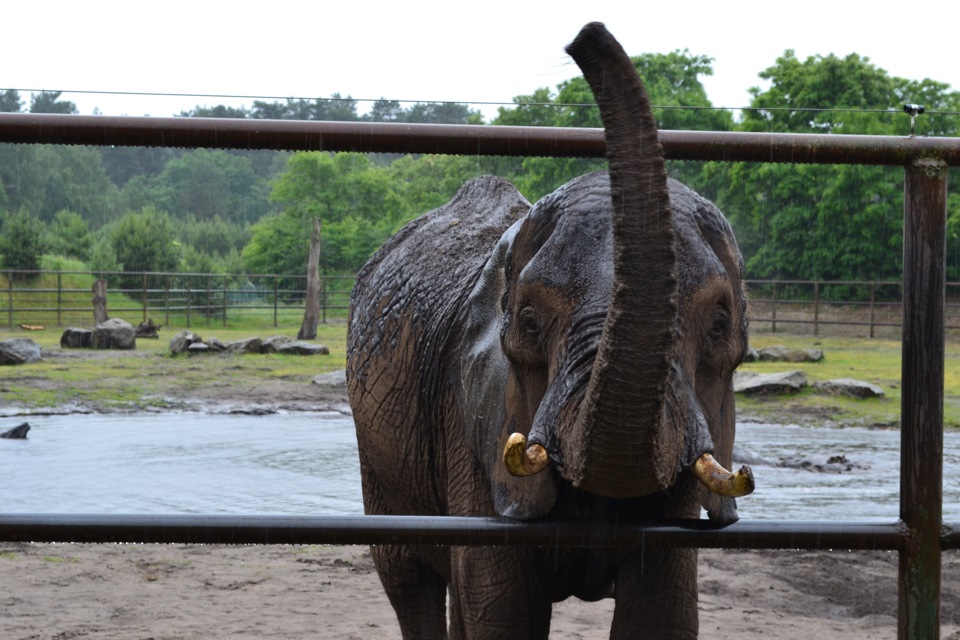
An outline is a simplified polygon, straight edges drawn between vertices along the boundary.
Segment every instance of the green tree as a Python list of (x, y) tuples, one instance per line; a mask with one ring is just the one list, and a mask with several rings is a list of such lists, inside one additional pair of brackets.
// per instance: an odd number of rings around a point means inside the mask
[(188, 111), (181, 111), (178, 117), (228, 118), (239, 119), (250, 118), (250, 112), (244, 107), (231, 107), (223, 105), (217, 105), (212, 107), (204, 106), (198, 106)]
[(220, 151), (197, 149), (169, 161), (143, 196), (158, 208), (169, 212), (179, 218), (211, 219), (215, 217), (232, 220), (239, 223), (249, 223), (261, 217), (269, 208), (266, 181), (258, 176), (247, 158)]
[[(731, 220), (744, 254), (749, 278), (860, 280), (898, 278), (902, 267), (902, 170), (869, 166), (774, 165), (735, 163), (712, 166), (706, 171), (718, 191), (713, 195)], [(897, 109), (910, 94), (940, 105), (955, 104), (945, 85), (931, 82), (911, 83), (893, 78), (861, 56), (813, 56), (801, 61), (789, 50), (759, 76), (770, 83), (766, 91), (753, 87), (751, 109), (746, 111), (740, 128), (749, 131), (902, 135), (909, 133), (909, 119)], [(935, 122), (940, 132), (949, 132), (946, 119)]]
[(48, 235), (47, 250), (56, 255), (75, 258), (85, 261), (89, 259), (92, 246), (92, 240), (88, 221), (78, 214), (68, 210), (60, 210), (54, 217), (48, 228)]
[(45, 224), (22, 207), (17, 213), (5, 215), (0, 233), (0, 265), (5, 269), (11, 269), (19, 271), (34, 271), (40, 269), (41, 259), (45, 249)]
[(100, 153), (97, 148), (59, 145), (26, 145), (0, 144), (0, 181), (7, 196), (7, 207), (15, 208), (25, 207), (45, 221), (51, 221), (58, 211), (66, 209), (76, 212), (98, 227), (113, 218), (117, 190), (102, 166)]
[[(729, 130), (734, 125), (730, 111), (713, 109), (700, 78), (712, 74), (712, 59), (683, 50), (665, 54), (643, 54), (632, 59), (645, 84), (660, 129)], [(514, 98), (517, 107), (499, 109), (495, 124), (521, 126), (598, 127), (602, 125), (592, 92), (583, 77), (579, 76), (558, 85), (556, 94), (542, 88), (529, 95)], [(604, 160), (573, 158), (527, 158), (522, 161), (522, 170), (515, 178), (516, 184), (529, 199), (535, 200), (575, 177), (605, 167)], [(700, 171), (701, 163), (671, 163), (671, 174), (692, 183)]]
[(18, 91), (14, 89), (7, 89), (0, 92), (0, 112), (6, 112), (17, 113), (21, 111), (24, 104)]
[(72, 101), (60, 100), (61, 91), (41, 91), (40, 93), (32, 94), (30, 112), (38, 114), (42, 113), (49, 114), (75, 114), (79, 113), (76, 106)]
[[(110, 233), (110, 242), (118, 263), (123, 270), (129, 272), (148, 272), (152, 271), (169, 272), (177, 270), (180, 260), (180, 250), (175, 241), (174, 227), (167, 213), (148, 206), (137, 212), (129, 212), (116, 222)], [(140, 276), (127, 276), (121, 278), (121, 286), (125, 288), (137, 288), (142, 281)]]

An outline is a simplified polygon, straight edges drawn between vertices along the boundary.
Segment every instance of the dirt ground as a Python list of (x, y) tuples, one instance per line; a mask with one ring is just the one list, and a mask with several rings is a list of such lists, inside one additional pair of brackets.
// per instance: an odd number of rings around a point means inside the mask
[[(14, 640), (85, 638), (159, 640), (214, 638), (311, 638), (392, 640), (400, 637), (393, 613), (381, 589), (367, 549), (360, 547), (297, 546), (117, 545), (0, 543), (0, 638)], [(736, 637), (740, 640), (822, 638), (865, 640), (897, 637), (897, 554), (892, 552), (732, 551), (704, 550), (700, 557), (700, 625), (702, 638)], [(319, 385), (296, 380), (275, 380), (264, 386), (209, 386), (182, 391), (176, 399), (186, 407), (201, 406), (220, 411), (265, 412), (279, 409), (322, 410), (346, 408), (345, 389), (335, 384)], [(586, 603), (573, 599), (555, 605), (551, 638), (606, 638), (612, 614), (612, 602)], [(948, 550), (943, 557), (942, 618), (941, 639), (960, 640), (960, 553)]]

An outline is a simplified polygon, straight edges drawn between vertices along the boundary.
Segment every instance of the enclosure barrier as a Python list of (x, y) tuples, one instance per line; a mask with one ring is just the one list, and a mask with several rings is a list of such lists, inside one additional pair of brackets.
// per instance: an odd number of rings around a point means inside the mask
[[(97, 278), (107, 281), (108, 311), (112, 315), (145, 322), (150, 318), (170, 327), (172, 318), (177, 325), (189, 327), (201, 322), (210, 327), (216, 324), (226, 327), (229, 319), (257, 317), (278, 326), (281, 316), (292, 316), (299, 322), (303, 315), (307, 276), (272, 274), (224, 274), (168, 272), (129, 272), (41, 270), (0, 270), (0, 278), (7, 283), (0, 291), (0, 314), (9, 328), (25, 323), (31, 325), (89, 325), (93, 319), (91, 300), (91, 285)], [(321, 276), (320, 321), (346, 320), (354, 278), (349, 276), (325, 275)], [(85, 286), (72, 285), (64, 280), (80, 280)]]
[[(697, 132), (660, 132), (667, 158), (759, 162), (899, 165), (905, 167), (900, 521), (874, 528), (852, 523), (744, 523), (717, 530), (693, 522), (675, 526), (661, 524), (629, 529), (613, 537), (638, 545), (677, 538), (692, 546), (780, 548), (820, 541), (832, 531), (839, 537), (825, 548), (862, 547), (858, 539), (872, 540), (876, 548), (897, 548), (899, 555), (898, 637), (903, 640), (939, 637), (941, 551), (957, 546), (957, 523), (943, 528), (942, 511), (945, 241), (947, 166), (960, 166), (960, 139), (829, 135)], [(465, 154), (470, 155), (539, 155), (600, 157), (605, 153), (602, 130), (511, 127), (305, 122), (246, 120), (0, 114), (0, 142), (28, 143)], [(11, 515), (0, 518), (0, 540), (107, 540), (122, 533), (130, 540), (174, 540), (177, 532), (183, 541), (214, 541), (271, 543), (302, 529), (318, 537), (339, 527), (337, 518), (296, 519), (254, 518), (235, 520), (202, 516), (192, 519), (179, 516), (47, 516)], [(572, 525), (572, 539), (594, 528), (593, 523), (524, 524), (473, 518), (465, 526), (477, 544), (503, 544), (529, 535), (518, 544), (555, 544)], [(426, 519), (363, 520), (370, 523), (343, 533), (338, 543), (392, 543)], [(447, 518), (427, 521), (435, 541), (458, 541)], [(492, 526), (498, 533), (483, 541), (481, 531)]]

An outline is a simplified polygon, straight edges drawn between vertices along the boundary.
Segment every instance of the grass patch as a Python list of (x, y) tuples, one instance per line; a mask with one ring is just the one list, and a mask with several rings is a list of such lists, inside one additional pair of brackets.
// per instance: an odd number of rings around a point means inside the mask
[[(16, 331), (11, 334), (33, 339), (40, 344), (44, 355), (41, 362), (28, 365), (0, 367), (0, 405), (36, 409), (68, 405), (99, 406), (104, 408), (161, 409), (177, 406), (176, 399), (189, 395), (201, 398), (211, 395), (222, 397), (227, 394), (211, 391), (236, 387), (238, 397), (243, 400), (244, 390), (258, 387), (269, 381), (283, 381), (308, 385), (317, 374), (344, 369), (346, 358), (346, 325), (322, 325), (315, 342), (328, 346), (331, 353), (326, 356), (207, 354), (199, 356), (170, 356), (169, 340), (181, 327), (163, 327), (160, 340), (138, 339), (136, 351), (61, 350), (58, 343), (63, 329), (50, 328), (40, 331)], [(193, 330), (204, 338), (216, 337), (224, 342), (257, 336), (264, 338), (274, 335), (296, 336), (300, 325), (258, 331), (251, 329), (221, 328), (214, 331)]]
[[(779, 422), (791, 421), (791, 415), (799, 422), (886, 427), (899, 427), (901, 394), (901, 342), (892, 340), (802, 336), (786, 334), (753, 333), (750, 345), (757, 349), (780, 344), (793, 348), (821, 348), (825, 355), (824, 361), (817, 363), (745, 363), (740, 370), (762, 373), (802, 370), (811, 383), (838, 378), (852, 378), (876, 384), (885, 390), (885, 398), (864, 400), (822, 395), (809, 388), (793, 397), (751, 398), (737, 395), (737, 410), (743, 415)], [(960, 345), (949, 341), (946, 346), (945, 405), (945, 426), (952, 429), (960, 428)]]
[[(319, 326), (316, 341), (330, 348), (330, 356), (234, 355), (170, 356), (168, 339), (185, 326), (163, 326), (160, 340), (138, 340), (136, 352), (84, 352), (81, 358), (58, 348), (62, 327), (33, 332), (4, 332), (3, 338), (18, 335), (35, 339), (45, 351), (44, 362), (16, 367), (0, 367), (0, 405), (33, 409), (73, 404), (150, 409), (170, 408), (170, 400), (189, 390), (197, 397), (223, 397), (231, 393), (242, 399), (244, 392), (272, 382), (309, 385), (315, 375), (343, 369), (346, 361), (346, 324), (334, 323)], [(823, 348), (826, 357), (821, 363), (745, 363), (740, 369), (762, 373), (801, 369), (811, 383), (836, 378), (853, 378), (877, 384), (885, 390), (885, 399), (862, 400), (822, 395), (809, 388), (796, 396), (769, 398), (736, 397), (740, 416), (766, 421), (892, 427), (899, 426), (900, 408), (901, 347), (899, 341), (842, 337), (820, 337), (755, 331), (750, 342), (756, 348), (780, 344), (795, 348)], [(272, 326), (272, 314), (261, 323), (246, 320), (242, 326), (191, 327), (204, 338), (215, 337), (225, 342), (255, 336), (283, 335), (294, 338), (299, 328), (300, 317), (277, 328)], [(945, 425), (952, 429), (960, 428), (960, 342), (951, 341), (946, 344)]]

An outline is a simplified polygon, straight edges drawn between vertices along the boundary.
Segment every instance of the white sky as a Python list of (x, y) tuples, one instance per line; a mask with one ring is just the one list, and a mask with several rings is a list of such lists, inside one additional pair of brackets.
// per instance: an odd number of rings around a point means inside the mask
[[(472, 102), (505, 102), (540, 87), (551, 87), (579, 73), (563, 49), (586, 21), (602, 20), (631, 55), (685, 49), (714, 58), (714, 76), (703, 80), (714, 106), (737, 107), (749, 104), (748, 87), (762, 84), (757, 75), (790, 47), (800, 56), (859, 53), (892, 75), (912, 79), (933, 78), (960, 90), (960, 1), (892, 2), (800, 0), (796, 2), (725, 2), (700, 0), (544, 2), (490, 0), (480, 3), (351, 0), (300, 2), (277, 0), (261, 3), (168, 0), (164, 1), (62, 1), (5, 3), (0, 15), (4, 25), (0, 88), (315, 97), (327, 97), (336, 92), (356, 98)], [(251, 99), (125, 97), (68, 93), (61, 97), (75, 102), (83, 115), (98, 109), (106, 115), (172, 115), (199, 105), (251, 105)], [(489, 121), (497, 107), (480, 107)], [(20, 95), (29, 104), (29, 91)]]

